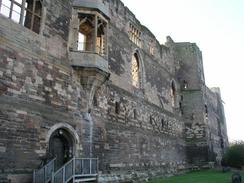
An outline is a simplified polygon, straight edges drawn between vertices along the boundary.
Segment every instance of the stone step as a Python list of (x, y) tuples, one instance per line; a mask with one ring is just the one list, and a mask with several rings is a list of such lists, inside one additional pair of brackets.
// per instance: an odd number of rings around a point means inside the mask
[(94, 182), (98, 179), (95, 177), (88, 177), (86, 178), (76, 178), (74, 182), (76, 183), (87, 182), (92, 182), (90, 181)]

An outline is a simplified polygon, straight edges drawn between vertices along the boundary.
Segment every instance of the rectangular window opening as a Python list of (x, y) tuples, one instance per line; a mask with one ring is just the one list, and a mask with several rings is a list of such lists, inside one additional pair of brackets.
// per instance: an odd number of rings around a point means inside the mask
[(135, 26), (130, 23), (129, 28), (130, 29), (129, 32), (129, 39), (139, 47), (141, 48), (141, 33)]
[(79, 18), (80, 22), (79, 26), (78, 39), (77, 44), (78, 42), (77, 49), (79, 51), (83, 51), (96, 53), (102, 56), (106, 56), (106, 36), (107, 22), (104, 21), (100, 16), (93, 14), (91, 14), (79, 13)]
[(42, 8), (42, 2), (39, 0), (26, 0), (25, 4), (24, 1), (25, 0), (4, 0), (0, 1), (0, 14), (1, 14), (7, 17), (15, 22), (20, 24), (37, 33), (41, 32), (40, 31), (41, 22)]

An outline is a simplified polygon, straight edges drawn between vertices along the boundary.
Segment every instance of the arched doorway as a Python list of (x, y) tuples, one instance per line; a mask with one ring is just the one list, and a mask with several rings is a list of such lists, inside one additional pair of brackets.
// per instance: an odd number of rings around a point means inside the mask
[(73, 153), (74, 141), (72, 135), (66, 130), (62, 128), (58, 128), (60, 129), (55, 130), (52, 134), (49, 141), (49, 153), (54, 157), (56, 157), (55, 166), (56, 171), (59, 168), (63, 165), (73, 157)]

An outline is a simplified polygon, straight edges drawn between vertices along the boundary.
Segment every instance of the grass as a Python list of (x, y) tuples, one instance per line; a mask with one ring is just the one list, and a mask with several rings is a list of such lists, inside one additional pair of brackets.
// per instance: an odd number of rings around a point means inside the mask
[[(173, 177), (160, 180), (158, 180), (147, 182), (150, 183), (231, 183), (231, 176), (233, 172), (222, 173), (220, 170), (206, 170), (202, 171), (199, 171), (188, 173), (187, 174)], [(244, 179), (244, 174), (243, 172), (241, 173), (242, 179)]]

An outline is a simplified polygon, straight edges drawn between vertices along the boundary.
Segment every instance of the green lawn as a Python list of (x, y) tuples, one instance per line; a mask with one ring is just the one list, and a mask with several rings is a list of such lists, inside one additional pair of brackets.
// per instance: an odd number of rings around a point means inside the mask
[[(186, 175), (177, 176), (161, 180), (150, 181), (149, 183), (231, 183), (231, 178), (232, 172), (224, 173), (220, 172), (222, 171), (212, 170), (206, 170), (204, 171), (198, 171), (185, 174)], [(244, 180), (244, 174), (242, 171), (241, 176), (242, 176), (242, 180)]]

